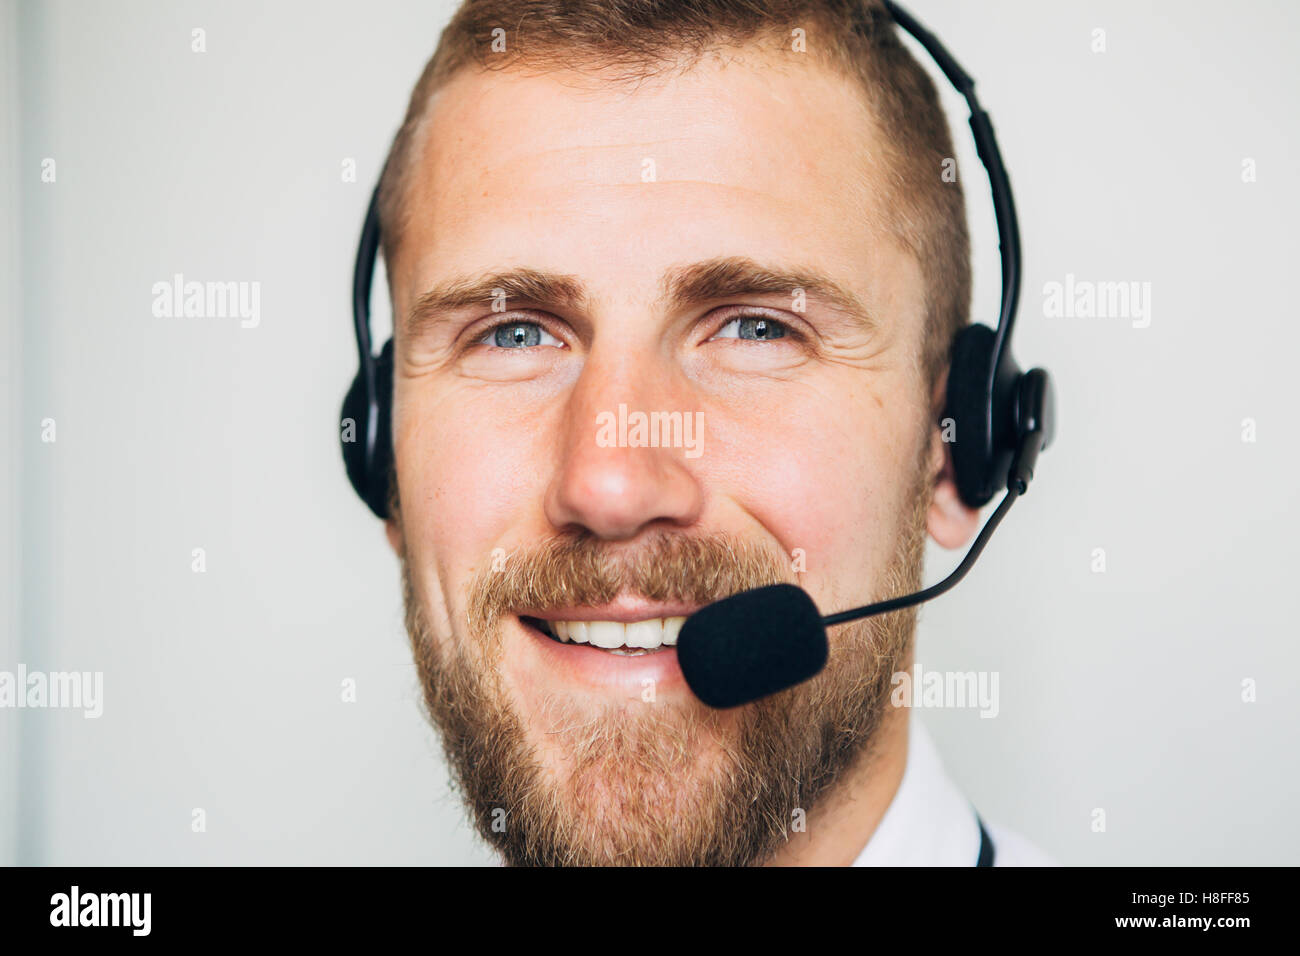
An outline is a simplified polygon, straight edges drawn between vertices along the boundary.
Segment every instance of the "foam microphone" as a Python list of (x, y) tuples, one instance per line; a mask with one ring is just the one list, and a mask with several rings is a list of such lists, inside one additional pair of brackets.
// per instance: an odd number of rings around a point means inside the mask
[(1027, 489), (1045, 436), (1042, 427), (1033, 427), (1024, 434), (1009, 470), (1006, 495), (985, 524), (960, 565), (942, 581), (924, 590), (823, 617), (810, 596), (796, 585), (776, 584), (743, 592), (703, 607), (684, 622), (677, 644), (678, 661), (689, 687), (701, 701), (714, 708), (734, 708), (788, 688), (819, 674), (829, 657), (828, 627), (917, 605), (945, 593), (965, 576), (1012, 505)]

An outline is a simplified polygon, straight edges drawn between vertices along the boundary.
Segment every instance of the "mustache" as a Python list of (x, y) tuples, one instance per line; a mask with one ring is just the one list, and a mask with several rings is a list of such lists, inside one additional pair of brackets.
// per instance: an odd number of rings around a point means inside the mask
[(745, 590), (790, 580), (794, 578), (787, 558), (752, 540), (724, 533), (697, 535), (660, 532), (635, 547), (613, 546), (586, 532), (562, 535), (535, 547), (516, 550), (474, 576), (469, 595), (469, 619), (476, 632), (484, 635), (501, 616), (519, 608), (540, 611), (584, 605), (606, 604), (622, 594), (633, 594), (652, 601), (706, 604)]

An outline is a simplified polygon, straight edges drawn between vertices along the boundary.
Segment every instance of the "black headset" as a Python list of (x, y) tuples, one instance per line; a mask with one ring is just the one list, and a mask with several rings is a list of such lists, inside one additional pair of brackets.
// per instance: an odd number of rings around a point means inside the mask
[[(895, 22), (919, 42), (968, 104), (976, 149), (989, 177), (999, 237), (1002, 283), (1001, 307), (996, 330), (977, 323), (962, 329), (953, 341), (943, 417), (951, 420), (953, 462), (956, 485), (963, 503), (978, 509), (1008, 484), (1009, 467), (1028, 434), (1040, 439), (1032, 456), (1017, 463), (1026, 471), (1023, 483), (1026, 487), (1034, 466), (1037, 448), (1046, 448), (1055, 433), (1055, 404), (1050, 375), (1039, 367), (1023, 373), (1010, 354), (1010, 342), (1019, 296), (1021, 261), (1019, 230), (1011, 188), (988, 115), (979, 105), (973, 81), (937, 39), (896, 3), (884, 1)], [(376, 357), (372, 352), (370, 328), (370, 296), (380, 237), (377, 187), (371, 198), (359, 244), (353, 280), (353, 317), (359, 369), (343, 402), (340, 434), (344, 461), (352, 487), (378, 517), (387, 518), (392, 464), (391, 423), (393, 344), (391, 337)]]

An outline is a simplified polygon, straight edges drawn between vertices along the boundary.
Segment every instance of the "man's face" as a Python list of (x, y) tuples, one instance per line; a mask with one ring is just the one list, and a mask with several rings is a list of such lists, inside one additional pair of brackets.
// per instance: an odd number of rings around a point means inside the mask
[[(885, 596), (916, 581), (926, 513), (943, 458), (920, 365), (924, 293), (916, 263), (886, 236), (881, 139), (857, 84), (822, 66), (783, 67), (752, 52), (742, 59), (709, 58), (682, 75), (630, 87), (575, 73), (463, 72), (434, 95), (405, 196), (406, 229), (392, 271), (396, 336), (394, 437), (401, 515), (389, 530), (408, 576), (408, 619), (429, 702), (479, 826), (517, 862), (746, 861), (769, 853), (796, 801), (805, 808), (825, 784), (776, 782), (784, 766), (829, 779), (853, 765), (878, 729), (889, 675), (905, 658), (912, 620), (904, 614), (832, 632), (832, 666), (820, 678), (755, 705), (714, 713), (689, 694), (672, 649), (657, 647), (677, 619), (717, 596), (777, 579), (799, 583), (826, 612)], [(677, 413), (678, 431), (636, 427), (652, 412)], [(614, 650), (554, 639), (547, 631), (583, 632)], [(821, 731), (829, 720), (853, 727), (834, 747)], [(747, 830), (718, 838), (699, 829)]]

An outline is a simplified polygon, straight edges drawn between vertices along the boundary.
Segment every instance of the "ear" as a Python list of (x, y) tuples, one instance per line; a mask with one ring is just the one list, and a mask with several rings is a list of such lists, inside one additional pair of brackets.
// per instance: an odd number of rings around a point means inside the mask
[(965, 546), (974, 536), (979, 524), (979, 511), (963, 504), (957, 489), (950, 443), (944, 441), (944, 429), (940, 417), (943, 411), (947, 375), (941, 376), (933, 400), (935, 426), (931, 433), (929, 468), (933, 491), (927, 515), (927, 531), (942, 548), (953, 549)]

